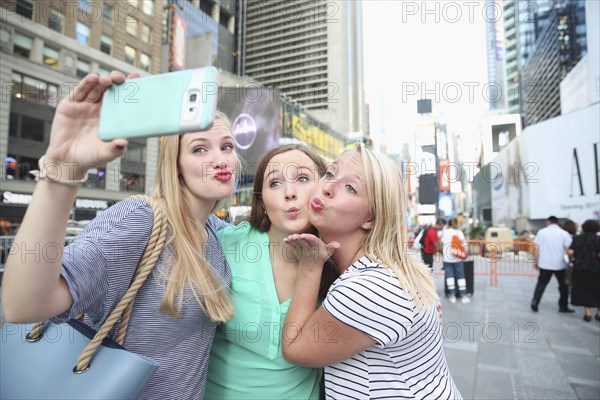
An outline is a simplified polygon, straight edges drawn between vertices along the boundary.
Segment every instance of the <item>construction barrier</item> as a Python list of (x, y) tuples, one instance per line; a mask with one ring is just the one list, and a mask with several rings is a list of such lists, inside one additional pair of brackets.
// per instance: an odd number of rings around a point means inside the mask
[[(473, 262), (475, 275), (486, 275), (490, 277), (490, 286), (494, 287), (498, 287), (498, 277), (505, 276), (538, 276), (538, 271), (534, 269), (535, 257), (537, 251), (537, 247), (535, 243), (527, 241), (495, 242), (480, 240), (468, 240), (468, 254), (465, 260)], [(442, 252), (437, 252), (434, 258), (434, 274), (444, 274), (442, 269), (443, 261)]]

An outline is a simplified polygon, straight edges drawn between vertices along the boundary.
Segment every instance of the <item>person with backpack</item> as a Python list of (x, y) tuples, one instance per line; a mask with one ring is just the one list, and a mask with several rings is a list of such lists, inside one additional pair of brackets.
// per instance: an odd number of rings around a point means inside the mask
[(436, 246), (439, 241), (438, 232), (444, 228), (446, 221), (440, 218), (436, 222), (434, 225), (430, 226), (426, 225), (421, 231), (418, 236), (416, 241), (420, 244), (421, 254), (422, 259), (424, 264), (426, 264), (430, 271), (433, 271), (433, 267), (434, 255), (436, 252)]
[(466, 294), (466, 283), (463, 260), (467, 257), (466, 248), (464, 244), (466, 239), (462, 231), (458, 227), (458, 222), (455, 217), (448, 222), (448, 227), (442, 232), (441, 241), (443, 248), (443, 262), (446, 282), (448, 290), (448, 298), (451, 303), (457, 303), (457, 288), (463, 304), (470, 303), (470, 299)]

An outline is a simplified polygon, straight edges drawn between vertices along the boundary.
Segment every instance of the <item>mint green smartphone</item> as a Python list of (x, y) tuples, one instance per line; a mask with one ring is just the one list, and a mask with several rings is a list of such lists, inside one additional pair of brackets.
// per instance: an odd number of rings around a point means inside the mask
[(99, 137), (104, 140), (135, 138), (167, 135), (206, 130), (212, 126), (215, 116), (218, 94), (218, 70), (213, 67), (205, 67), (162, 74), (129, 80), (119, 85), (113, 85), (104, 94), (100, 114)]

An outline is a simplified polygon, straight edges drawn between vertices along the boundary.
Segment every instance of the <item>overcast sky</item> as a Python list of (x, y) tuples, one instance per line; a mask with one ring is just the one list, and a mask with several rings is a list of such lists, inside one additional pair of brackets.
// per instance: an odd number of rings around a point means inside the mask
[[(473, 157), (475, 141), (479, 134), (478, 126), (481, 115), (488, 109), (485, 88), (487, 81), (486, 37), (483, 1), (405, 1), (395, 0), (381, 1), (365, 0), (363, 4), (363, 31), (366, 97), (370, 108), (371, 133), (377, 144), (386, 143), (388, 153), (398, 153), (403, 143), (412, 143), (417, 120), (416, 101), (424, 96), (433, 100), (433, 113), (446, 120), (450, 132), (459, 132), (464, 139), (468, 139), (463, 151), (467, 160)], [(380, 136), (383, 131), (385, 138)]]

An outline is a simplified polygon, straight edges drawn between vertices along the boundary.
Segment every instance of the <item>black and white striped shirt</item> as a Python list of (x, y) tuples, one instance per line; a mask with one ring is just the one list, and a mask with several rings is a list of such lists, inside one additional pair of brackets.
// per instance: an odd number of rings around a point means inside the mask
[[(137, 294), (124, 345), (128, 350), (151, 358), (159, 362), (160, 366), (141, 397), (145, 399), (203, 399), (209, 355), (216, 327), (199, 306), (188, 288), (184, 295), (183, 307), (177, 320), (158, 310), (164, 293), (164, 267), (173, 260), (172, 248), (165, 247), (153, 271)], [(153, 210), (147, 203), (139, 199), (126, 199), (110, 208), (95, 219), (86, 228), (65, 250), (61, 275), (65, 278), (73, 299), (72, 308), (52, 320), (59, 323), (82, 313), (86, 314), (85, 322), (96, 329), (103, 323), (131, 284), (133, 274), (148, 242), (153, 223)], [(226, 262), (215, 232), (226, 225), (216, 217), (212, 216), (207, 220), (208, 243), (205, 249), (205, 255), (223, 285), (228, 288), (231, 282), (231, 272)]]
[(462, 399), (450, 374), (443, 350), (442, 334), (435, 305), (426, 310), (419, 310), (406, 292), (402, 289), (396, 276), (386, 267), (363, 257), (347, 269), (330, 288), (322, 306), (336, 319), (365, 333), (374, 339), (376, 344), (349, 359), (325, 368), (325, 390), (327, 399)]

